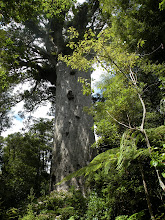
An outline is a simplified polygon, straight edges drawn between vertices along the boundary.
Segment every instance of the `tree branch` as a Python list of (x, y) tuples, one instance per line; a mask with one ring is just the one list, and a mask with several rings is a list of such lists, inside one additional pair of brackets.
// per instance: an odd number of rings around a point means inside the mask
[(115, 118), (107, 111), (106, 111), (109, 116), (115, 121), (119, 124), (125, 127), (130, 129), (135, 130), (137, 128), (132, 128), (132, 127), (125, 124), (119, 121)]

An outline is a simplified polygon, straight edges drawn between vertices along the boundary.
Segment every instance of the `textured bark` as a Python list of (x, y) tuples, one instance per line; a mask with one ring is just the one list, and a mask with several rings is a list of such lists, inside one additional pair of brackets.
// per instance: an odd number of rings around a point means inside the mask
[(52, 155), (51, 183), (51, 190), (67, 190), (72, 185), (76, 186), (76, 188), (83, 188), (82, 178), (76, 179), (75, 178), (58, 186), (54, 185), (60, 181), (69, 174), (88, 164), (92, 158), (92, 154), (90, 146), (94, 141), (94, 135), (91, 129), (93, 125), (93, 121), (92, 117), (83, 111), (83, 106), (91, 106), (91, 97), (82, 94), (82, 85), (78, 81), (78, 77), (82, 77), (90, 80), (90, 72), (86, 73), (87, 72), (74, 71), (69, 67), (67, 67), (64, 63), (60, 62), (57, 66), (56, 75), (57, 73), (56, 90), (56, 102), (55, 125), (55, 132), (54, 147)]

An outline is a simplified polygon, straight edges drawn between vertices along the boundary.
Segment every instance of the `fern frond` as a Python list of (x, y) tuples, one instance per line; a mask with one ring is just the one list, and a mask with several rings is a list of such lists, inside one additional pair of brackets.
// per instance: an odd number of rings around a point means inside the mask
[(142, 135), (139, 131), (127, 130), (127, 132), (126, 130), (122, 136), (120, 144), (120, 154), (118, 160), (117, 166), (117, 170), (121, 170), (124, 167), (128, 167), (131, 163), (131, 161), (143, 156), (144, 157), (149, 156), (149, 150), (147, 149), (142, 148), (138, 149), (137, 146), (138, 142), (143, 140), (144, 137)]
[(55, 185), (59, 185), (64, 182), (71, 180), (73, 178), (75, 178), (81, 176), (87, 176), (95, 172), (99, 169), (105, 169), (105, 172), (109, 172), (108, 171), (110, 167), (110, 164), (116, 160), (117, 162), (118, 157), (119, 153), (118, 155), (119, 150), (118, 148), (114, 148), (106, 151), (98, 155), (86, 166), (72, 173), (64, 178), (58, 183)]

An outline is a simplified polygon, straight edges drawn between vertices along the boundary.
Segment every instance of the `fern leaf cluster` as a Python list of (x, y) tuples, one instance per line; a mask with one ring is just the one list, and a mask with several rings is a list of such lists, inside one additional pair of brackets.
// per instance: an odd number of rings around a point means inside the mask
[(83, 176), (87, 176), (95, 172), (99, 169), (103, 168), (104, 169), (106, 173), (108, 173), (110, 166), (111, 162), (113, 161), (117, 161), (119, 154), (119, 148), (115, 148), (113, 149), (107, 150), (107, 151), (102, 153), (98, 155), (86, 166), (72, 173), (64, 178), (61, 182), (57, 183), (57, 185), (59, 185), (64, 182), (69, 180), (75, 177)]
[(131, 162), (132, 161), (140, 157), (145, 157), (149, 156), (149, 150), (146, 148), (138, 148), (138, 143), (144, 139), (142, 134), (140, 131), (126, 130), (123, 134), (121, 139), (120, 148), (120, 152), (117, 165), (117, 169), (120, 170), (123, 168), (121, 167), (126, 167), (130, 166)]

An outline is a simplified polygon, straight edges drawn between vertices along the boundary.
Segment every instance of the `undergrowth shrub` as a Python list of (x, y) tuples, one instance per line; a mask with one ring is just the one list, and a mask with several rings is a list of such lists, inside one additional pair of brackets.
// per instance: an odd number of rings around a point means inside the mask
[(90, 196), (89, 195), (88, 208), (86, 214), (86, 220), (99, 220), (108, 219), (107, 211), (106, 209), (105, 202), (102, 198), (98, 196), (96, 192), (92, 192)]
[(144, 215), (144, 212), (142, 211), (138, 213), (134, 213), (134, 214), (130, 216), (126, 215), (117, 216), (115, 219), (116, 220), (141, 220)]
[(70, 219), (74, 220), (78, 219), (82, 219), (83, 216), (86, 210), (87, 205), (86, 198), (84, 198), (81, 192), (73, 189), (72, 188), (69, 192), (63, 191), (58, 192), (56, 191), (51, 192), (51, 194), (46, 196), (43, 196), (38, 199), (31, 202), (28, 206), (27, 210), (27, 214), (23, 216), (20, 220), (42, 220), (47, 219), (51, 220), (57, 218), (55, 219), (66, 220)]

